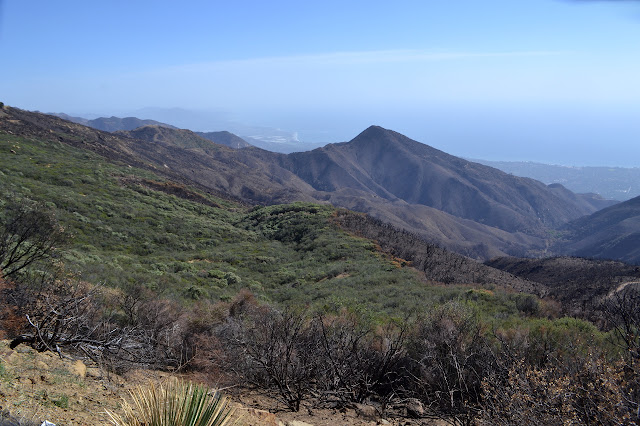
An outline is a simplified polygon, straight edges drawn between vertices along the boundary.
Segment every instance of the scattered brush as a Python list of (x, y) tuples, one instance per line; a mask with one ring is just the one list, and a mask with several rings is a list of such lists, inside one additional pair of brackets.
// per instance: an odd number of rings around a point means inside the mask
[(123, 401), (124, 417), (107, 411), (115, 426), (223, 426), (228, 424), (233, 410), (227, 398), (219, 391), (211, 391), (207, 387), (182, 380), (174, 379), (165, 384), (157, 385), (151, 383), (146, 386), (140, 386), (130, 392), (133, 401), (133, 405)]

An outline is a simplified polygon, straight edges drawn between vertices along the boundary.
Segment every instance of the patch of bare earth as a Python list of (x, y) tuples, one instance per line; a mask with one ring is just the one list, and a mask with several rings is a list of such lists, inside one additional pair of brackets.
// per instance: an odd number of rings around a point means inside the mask
[[(133, 370), (121, 376), (108, 372), (99, 366), (68, 358), (63, 359), (51, 352), (40, 353), (25, 345), (19, 345), (13, 350), (9, 348), (9, 341), (3, 340), (0, 344), (0, 413), (24, 422), (38, 425), (47, 420), (59, 426), (102, 425), (112, 424), (106, 411), (121, 414), (122, 397), (129, 399), (129, 389), (152, 382), (160, 383), (172, 377), (172, 373), (150, 370)], [(437, 425), (446, 424), (435, 420), (420, 420), (398, 417), (383, 418), (370, 406), (356, 406), (346, 409), (315, 408), (309, 402), (297, 413), (286, 411), (284, 406), (275, 399), (251, 390), (235, 388), (227, 392), (234, 402), (235, 412), (232, 424), (239, 426), (324, 426), (351, 425), (358, 426), (383, 424), (392, 425)]]
[[(323, 408), (317, 408), (311, 402), (303, 403), (299, 412), (287, 411), (283, 404), (279, 403), (274, 399), (257, 392), (244, 389), (233, 396), (241, 404), (237, 413), (246, 413), (250, 414), (241, 418), (238, 424), (244, 426), (348, 426), (371, 426), (376, 425), (409, 426), (425, 425), (442, 426), (452, 424), (438, 419), (414, 419), (402, 416), (397, 412), (381, 416), (374, 406), (359, 404), (352, 407), (339, 409)], [(269, 412), (274, 410), (275, 414)]]
[(13, 418), (23, 421), (41, 422), (47, 420), (56, 424), (73, 425), (110, 424), (106, 410), (119, 412), (121, 399), (126, 383), (126, 379), (113, 375), (108, 375), (98, 368), (94, 367), (89, 368), (80, 361), (61, 359), (57, 354), (47, 353), (39, 353), (27, 346), (21, 345), (12, 350), (8, 345), (8, 341), (0, 341), (0, 405), (3, 412), (9, 412)]

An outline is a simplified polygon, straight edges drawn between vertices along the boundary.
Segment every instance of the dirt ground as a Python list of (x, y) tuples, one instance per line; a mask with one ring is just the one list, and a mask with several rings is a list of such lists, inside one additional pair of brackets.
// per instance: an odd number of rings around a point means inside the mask
[(26, 423), (31, 422), (39, 424), (46, 420), (58, 425), (84, 425), (111, 424), (106, 410), (121, 414), (121, 400), (133, 386), (144, 383), (149, 380), (159, 381), (168, 374), (149, 371), (135, 371), (125, 377), (109, 374), (95, 366), (87, 366), (83, 362), (70, 359), (62, 359), (56, 354), (49, 352), (39, 353), (27, 346), (21, 344), (13, 350), (9, 349), (8, 341), (0, 341), (0, 411), (11, 414), (13, 418)]
[[(145, 370), (132, 371), (123, 376), (108, 373), (97, 366), (70, 359), (61, 359), (58, 355), (49, 352), (39, 353), (27, 346), (21, 344), (13, 350), (9, 348), (9, 342), (0, 340), (0, 417), (9, 415), (23, 424), (41, 424), (45, 419), (58, 426), (103, 425), (112, 424), (106, 410), (120, 414), (123, 397), (128, 398), (128, 391), (136, 386), (152, 382), (160, 382), (170, 378), (171, 374), (164, 372)], [(274, 399), (247, 389), (235, 389), (228, 394), (235, 404), (235, 416), (232, 423), (239, 426), (323, 426), (353, 425), (357, 426), (385, 424), (390, 425), (442, 425), (447, 424), (436, 420), (393, 418), (384, 419), (367, 411), (367, 407), (355, 407), (351, 409), (316, 409), (307, 404), (297, 413), (287, 412)]]

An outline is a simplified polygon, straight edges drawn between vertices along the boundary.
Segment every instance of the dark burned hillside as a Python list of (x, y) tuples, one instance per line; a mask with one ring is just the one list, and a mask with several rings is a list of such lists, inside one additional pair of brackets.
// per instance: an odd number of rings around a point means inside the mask
[(548, 297), (558, 300), (565, 306), (568, 312), (576, 313), (585, 312), (596, 306), (619, 288), (627, 283), (640, 281), (640, 267), (614, 261), (595, 260), (571, 257), (556, 257), (543, 259), (499, 258), (486, 262), (486, 265), (499, 269), (519, 277), (545, 285), (549, 290)]

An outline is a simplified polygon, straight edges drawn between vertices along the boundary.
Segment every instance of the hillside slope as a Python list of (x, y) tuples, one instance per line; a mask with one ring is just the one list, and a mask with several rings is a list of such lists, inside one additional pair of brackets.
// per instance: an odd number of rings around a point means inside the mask
[(145, 125), (129, 131), (121, 130), (113, 133), (135, 139), (145, 140), (151, 142), (164, 142), (179, 147), (187, 149), (199, 149), (205, 152), (211, 150), (216, 151), (215, 145), (221, 145), (236, 149), (250, 147), (251, 145), (239, 137), (229, 132), (224, 131), (220, 132), (211, 132), (205, 133), (199, 132), (195, 132), (185, 129), (179, 129), (156, 125)]
[[(640, 267), (635, 266), (616, 261), (594, 260), (564, 256), (541, 259), (497, 258), (484, 263), (488, 266), (510, 273), (527, 281), (539, 283), (549, 290), (548, 297), (557, 300), (564, 306), (566, 311), (571, 314), (588, 311), (625, 284), (640, 282)], [(600, 320), (603, 318), (594, 318)]]
[(217, 132), (196, 132), (198, 135), (215, 143), (231, 147), (237, 149), (245, 148), (254, 146), (240, 137), (230, 132), (226, 131), (219, 131)]
[(577, 219), (569, 223), (562, 228), (566, 233), (563, 241), (557, 243), (555, 250), (578, 256), (605, 259), (616, 259), (626, 262), (640, 265), (640, 196), (597, 212), (589, 216)]
[(314, 199), (306, 194), (314, 189), (288, 171), (246, 154), (244, 150), (235, 150), (225, 146), (215, 144), (188, 131), (178, 132), (191, 135), (208, 147), (207, 152), (186, 149), (180, 146), (189, 142), (170, 140), (151, 141), (143, 139), (134, 139), (120, 134), (101, 131), (61, 119), (54, 116), (31, 112), (14, 108), (6, 107), (0, 114), (0, 129), (12, 134), (52, 141), (60, 142), (97, 153), (113, 161), (118, 161), (133, 166), (148, 169), (172, 179), (198, 186), (221, 197), (252, 203), (274, 203)]
[(181, 148), (190, 149), (199, 149), (206, 152), (210, 150), (216, 151), (218, 145), (222, 145), (205, 138), (196, 133), (189, 130), (168, 128), (156, 125), (147, 125), (128, 131), (116, 131), (115, 134), (135, 139), (151, 142), (161, 142)]
[(380, 127), (371, 127), (349, 143), (330, 145), (311, 152), (286, 155), (269, 152), (257, 148), (235, 149), (213, 143), (190, 131), (150, 127), (138, 129), (139, 138), (132, 138), (136, 133), (119, 134), (103, 132), (46, 115), (7, 107), (0, 118), (0, 128), (16, 134), (58, 141), (89, 150), (133, 166), (146, 168), (169, 178), (198, 187), (219, 197), (230, 198), (252, 204), (273, 204), (297, 201), (315, 201), (367, 213), (374, 217), (420, 235), (429, 241), (467, 256), (482, 260), (505, 255), (527, 256), (546, 253), (548, 234), (553, 227), (596, 210), (603, 201), (574, 194), (561, 187), (549, 187), (530, 179), (512, 177), (496, 170), (457, 158)]
[(152, 125), (175, 129), (175, 127), (168, 124), (148, 119), (140, 119), (136, 117), (128, 117), (122, 118), (113, 116), (111, 117), (101, 117), (94, 119), (88, 119), (79, 117), (75, 117), (62, 113), (57, 113), (52, 115), (80, 124), (100, 130), (109, 132), (134, 130), (135, 129), (143, 126)]
[[(418, 270), (395, 261), (394, 253), (409, 257), (399, 246), (383, 242), (378, 245), (369, 239), (377, 236), (364, 231), (375, 229), (375, 224), (359, 228), (362, 237), (349, 236), (333, 218), (350, 215), (331, 206), (303, 203), (253, 208), (209, 195), (197, 187), (169, 180), (163, 169), (141, 168), (59, 141), (32, 136), (26, 137), (0, 131), (0, 198), (4, 201), (27, 198), (47, 206), (72, 238), (62, 257), (65, 266), (82, 280), (122, 288), (140, 286), (160, 292), (166, 297), (189, 301), (200, 299), (228, 300), (243, 288), (248, 288), (259, 298), (279, 303), (305, 304), (324, 303), (363, 305), (375, 312), (395, 313), (418, 308), (441, 297), (464, 297), (466, 289), (457, 289), (455, 285), (490, 284), (497, 287), (543, 293), (508, 274), (482, 266), (462, 256), (413, 240), (402, 238), (417, 247), (427, 247), (411, 256)], [(449, 288), (431, 286), (445, 278)], [(510, 301), (512, 296), (508, 293), (495, 296)], [(427, 269), (420, 265), (438, 265)], [(360, 225), (369, 223), (358, 218)]]

